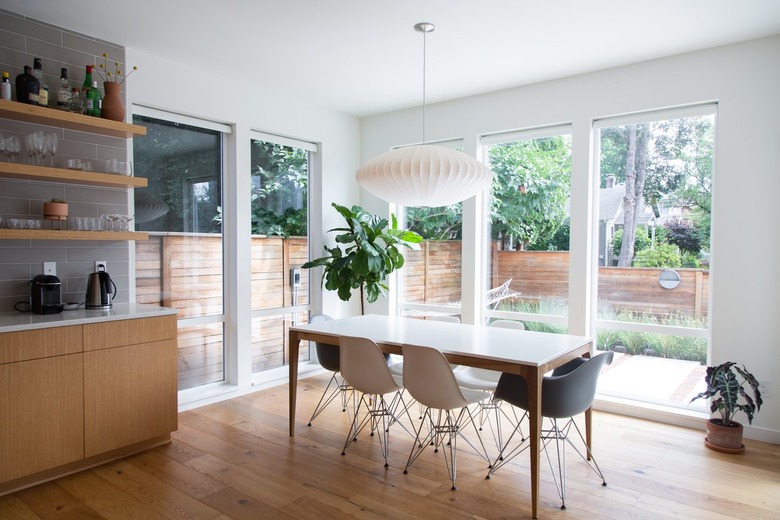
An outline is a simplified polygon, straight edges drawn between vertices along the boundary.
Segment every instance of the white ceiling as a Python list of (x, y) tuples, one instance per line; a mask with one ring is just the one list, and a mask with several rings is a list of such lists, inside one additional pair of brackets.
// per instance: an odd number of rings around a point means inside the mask
[(363, 116), (421, 104), (423, 37), (412, 26), (421, 21), (433, 22), (437, 29), (427, 36), (427, 103), (442, 101), (780, 33), (780, 0), (143, 0), (0, 0), (1, 8), (148, 53), (165, 56), (203, 69), (203, 81), (219, 90), (223, 75), (241, 76), (244, 81), (274, 84), (281, 90), (348, 114)]

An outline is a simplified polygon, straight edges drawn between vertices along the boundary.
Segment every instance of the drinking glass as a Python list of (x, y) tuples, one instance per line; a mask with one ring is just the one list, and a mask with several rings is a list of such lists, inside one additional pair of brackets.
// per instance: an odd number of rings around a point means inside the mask
[(53, 167), (54, 163), (53, 164), (54, 156), (58, 148), (58, 134), (53, 133), (46, 136), (45, 145), (46, 150), (50, 156), (50, 166)]
[(20, 142), (18, 137), (14, 135), (15, 136), (9, 136), (5, 144), (5, 154), (9, 157), (11, 162), (15, 162), (15, 156), (19, 154), (21, 150)]
[(0, 154), (1, 152), (4, 156), (5, 155), (6, 145), (6, 138), (1, 135), (0, 136)]

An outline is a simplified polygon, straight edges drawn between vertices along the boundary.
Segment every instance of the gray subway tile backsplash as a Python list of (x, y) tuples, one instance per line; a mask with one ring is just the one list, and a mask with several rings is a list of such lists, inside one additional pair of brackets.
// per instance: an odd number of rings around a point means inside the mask
[[(57, 261), (57, 273), (63, 284), (62, 301), (84, 301), (87, 276), (93, 271), (95, 260), (105, 260), (119, 290), (115, 302), (128, 302), (130, 277), (130, 244), (125, 241), (0, 240), (0, 312), (13, 312), (15, 303), (29, 298), (29, 279), (42, 272), (43, 261)], [(71, 87), (81, 87), (86, 65), (103, 63), (102, 53), (107, 53), (111, 71), (115, 62), (125, 63), (124, 49), (120, 46), (0, 10), (0, 71), (9, 71), (13, 82), (26, 64), (31, 65), (35, 56), (43, 60), (45, 78), (53, 92), (59, 84), (60, 67), (67, 67)], [(68, 200), (70, 216), (98, 216), (108, 213), (133, 213), (128, 207), (128, 190), (57, 183), (35, 182), (0, 178), (0, 215), (40, 217), (43, 202), (54, 197)], [(22, 141), (22, 153), (17, 158), (17, 162), (28, 163), (24, 137), (33, 131), (57, 132), (60, 140), (54, 162), (61, 165), (64, 159), (74, 157), (91, 161), (94, 171), (104, 172), (106, 159), (127, 160), (127, 140), (59, 128), (0, 119), (0, 134), (7, 136), (15, 133)]]

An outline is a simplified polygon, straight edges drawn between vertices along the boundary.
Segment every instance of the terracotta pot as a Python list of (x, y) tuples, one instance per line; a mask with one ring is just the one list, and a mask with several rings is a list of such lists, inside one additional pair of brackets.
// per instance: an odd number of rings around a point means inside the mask
[(53, 220), (60, 221), (67, 220), (68, 214), (68, 203), (52, 202), (48, 202), (43, 204), (43, 216), (45, 220)]
[(104, 86), (105, 94), (102, 102), (101, 117), (106, 119), (123, 122), (125, 118), (125, 108), (122, 102), (121, 93), (121, 84), (119, 83), (106, 81), (103, 85)]
[(740, 453), (744, 451), (744, 445), (742, 444), (743, 430), (742, 424), (735, 422), (728, 426), (722, 424), (722, 419), (709, 419), (706, 424), (707, 437), (705, 439), (705, 445), (714, 450), (726, 453)]

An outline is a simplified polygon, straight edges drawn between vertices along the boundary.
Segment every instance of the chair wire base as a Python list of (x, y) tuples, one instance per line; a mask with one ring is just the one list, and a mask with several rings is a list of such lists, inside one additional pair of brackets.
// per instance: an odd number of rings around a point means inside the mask
[[(460, 436), (475, 452), (489, 464), (490, 460), (480, 435), (474, 415), (468, 407), (463, 407), (456, 416), (451, 410), (437, 410), (437, 421), (433, 420), (432, 408), (426, 408), (423, 414), (423, 418), (415, 434), (415, 442), (410, 453), (404, 472), (406, 474), (411, 466), (429, 444), (434, 446), (434, 452), (438, 452), (440, 446), (444, 445), (444, 452), (445, 462), (452, 485), (452, 490), (456, 490), (456, 462), (457, 440)], [(479, 441), (479, 448), (472, 443), (462, 432), (466, 422), (472, 425)], [(427, 424), (428, 430), (424, 437), (421, 437), (423, 429)]]
[[(602, 487), (607, 485), (603, 474), (599, 467), (580, 430), (573, 418), (568, 419), (563, 427), (559, 427), (557, 419), (551, 418), (551, 428), (541, 430), (542, 449), (551, 468), (552, 474), (561, 503), (561, 509), (565, 510), (566, 484), (566, 443), (570, 446), (575, 452), (602, 480)], [(506, 454), (505, 451), (514, 436), (519, 430), (519, 423), (508, 439), (485, 478), (489, 480), (491, 475), (515, 457), (529, 448), (531, 444), (524, 439)], [(584, 452), (574, 444), (570, 438), (572, 427), (585, 448)], [(553, 441), (555, 442), (554, 465), (552, 450), (547, 447)], [(558, 469), (557, 476), (555, 469), (556, 463)]]

